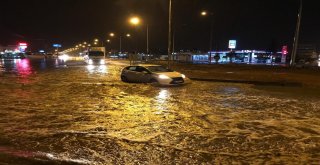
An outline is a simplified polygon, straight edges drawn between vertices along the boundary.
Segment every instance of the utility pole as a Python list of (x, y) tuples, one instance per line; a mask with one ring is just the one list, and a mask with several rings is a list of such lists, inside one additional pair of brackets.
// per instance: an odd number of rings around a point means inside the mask
[(149, 54), (149, 25), (147, 23), (147, 52), (146, 52), (148, 56)]
[(120, 36), (120, 40), (119, 47), (120, 45), (119, 52), (120, 54), (122, 51), (122, 36)]
[[(209, 64), (211, 64), (212, 56), (212, 52), (213, 38), (213, 20), (211, 20), (210, 25), (210, 38), (209, 45), (210, 43), (209, 47), (210, 51), (209, 49)], [(212, 17), (214, 16), (210, 16)], [(210, 18), (212, 19), (214, 18)]]
[(168, 42), (168, 67), (170, 70), (171, 65), (172, 53), (172, 0), (169, 0), (169, 27)]
[(299, 41), (300, 31), (301, 24), (302, 14), (303, 4), (303, 0), (300, 0), (300, 10), (298, 16), (297, 24), (296, 29), (294, 40), (293, 48), (291, 56), (290, 66), (295, 66), (296, 62), (296, 58)]

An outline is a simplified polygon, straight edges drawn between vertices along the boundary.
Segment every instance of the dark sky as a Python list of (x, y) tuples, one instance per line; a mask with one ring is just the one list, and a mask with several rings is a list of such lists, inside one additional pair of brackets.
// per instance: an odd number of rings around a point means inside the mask
[[(29, 42), (36, 49), (41, 49), (45, 45), (49, 48), (52, 43), (61, 43), (65, 48), (84, 41), (91, 41), (96, 37), (107, 39), (108, 32), (123, 33), (131, 32), (134, 37), (130, 40), (124, 40), (124, 49), (129, 49), (128, 45), (134, 45), (144, 50), (146, 40), (145, 39), (146, 24), (149, 24), (150, 30), (150, 46), (152, 51), (166, 51), (168, 31), (168, 0), (49, 0), (2, 0), (0, 12), (0, 45), (13, 44), (24, 40)], [(192, 49), (207, 50), (209, 47), (209, 39), (210, 21), (214, 19), (214, 48), (223, 50), (227, 49), (229, 39), (236, 39), (238, 42), (238, 49), (269, 49), (271, 45), (276, 45), (280, 49), (281, 45), (292, 45), (297, 15), (299, 7), (299, 0), (173, 0), (174, 4), (174, 24), (176, 43), (175, 41), (176, 49)], [(304, 0), (304, 7), (301, 34), (301, 42), (318, 44), (320, 40), (320, 19), (319, 0)], [(137, 29), (128, 25), (127, 20), (130, 15), (139, 15), (144, 19), (143, 24)], [(199, 13), (202, 9), (211, 10), (214, 14), (212, 18), (204, 18), (200, 17)], [(118, 41), (114, 41), (112, 47), (118, 47)]]

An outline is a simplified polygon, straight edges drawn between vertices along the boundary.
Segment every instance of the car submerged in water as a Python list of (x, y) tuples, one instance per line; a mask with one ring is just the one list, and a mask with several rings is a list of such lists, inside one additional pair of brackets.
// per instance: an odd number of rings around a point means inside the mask
[(146, 65), (137, 65), (125, 67), (122, 71), (121, 75), (121, 79), (123, 82), (142, 83), (150, 83), (158, 85), (182, 85), (190, 82), (190, 81), (185, 75), (175, 71), (166, 68), (160, 65), (148, 65), (144, 64)]

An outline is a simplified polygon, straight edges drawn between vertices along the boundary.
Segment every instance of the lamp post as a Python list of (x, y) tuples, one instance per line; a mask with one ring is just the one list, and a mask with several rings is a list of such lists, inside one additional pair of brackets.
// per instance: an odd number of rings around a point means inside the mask
[(213, 13), (205, 11), (203, 11), (200, 13), (202, 17), (207, 17), (211, 18), (210, 23), (210, 32), (209, 36), (210, 34), (209, 47), (209, 64), (211, 64), (212, 55), (212, 51), (213, 37), (213, 20), (212, 16), (213, 18)]
[[(120, 35), (119, 38), (119, 53), (123, 52), (122, 51), (122, 35)], [(115, 37), (116, 36), (115, 33), (110, 33), (109, 36), (111, 37)], [(128, 38), (132, 37), (131, 36), (131, 34), (127, 33), (125, 36)], [(107, 42), (110, 42), (110, 40), (107, 40)]]
[(302, 16), (303, 4), (303, 0), (300, 0), (300, 8), (298, 16), (297, 24), (296, 29), (294, 40), (292, 53), (291, 56), (290, 66), (295, 66), (296, 62), (296, 56), (299, 42), (300, 30)]
[[(148, 55), (150, 51), (149, 46), (149, 35), (150, 37), (149, 32), (149, 24), (146, 24), (146, 54)], [(129, 23), (134, 26), (137, 26), (141, 24), (141, 19), (138, 17), (133, 17), (129, 19)]]
[[(139, 24), (140, 26), (141, 20), (139, 17), (135, 16), (130, 18), (129, 19), (129, 23), (134, 26), (137, 27)], [(130, 64), (131, 66), (132, 62), (132, 58), (133, 59), (131, 54), (129, 54)], [(137, 54), (137, 51), (136, 49), (135, 54)], [(136, 48), (137, 49), (137, 46)]]
[(168, 32), (169, 30), (168, 39), (168, 68), (170, 69), (171, 66), (170, 66), (172, 55), (172, 0), (169, 0), (169, 20), (168, 18), (169, 22), (168, 23), (169, 27), (168, 30), (169, 28)]

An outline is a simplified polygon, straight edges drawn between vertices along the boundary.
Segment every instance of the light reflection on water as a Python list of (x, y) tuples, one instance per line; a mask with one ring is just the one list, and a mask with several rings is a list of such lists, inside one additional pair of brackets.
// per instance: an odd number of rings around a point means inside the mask
[(86, 67), (88, 71), (90, 74), (99, 73), (104, 74), (108, 73), (108, 69), (106, 65), (97, 65), (99, 66), (93, 65), (87, 65), (87, 67)]
[(169, 99), (171, 94), (169, 90), (167, 89), (162, 89), (158, 92), (160, 93), (156, 96), (157, 106), (158, 112), (156, 112), (156, 114), (160, 114), (163, 112), (161, 111), (167, 110), (168, 106), (167, 105), (168, 99)]

